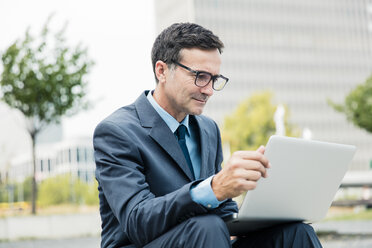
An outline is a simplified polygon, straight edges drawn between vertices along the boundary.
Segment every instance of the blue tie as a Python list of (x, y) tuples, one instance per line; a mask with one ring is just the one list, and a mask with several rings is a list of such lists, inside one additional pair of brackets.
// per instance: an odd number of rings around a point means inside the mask
[(178, 138), (178, 142), (181, 148), (186, 160), (189, 167), (193, 176), (194, 179), (195, 177), (195, 176), (192, 164), (188, 150), (186, 144), (185, 136), (186, 130), (187, 130), (185, 125), (181, 124), (176, 131), (176, 134)]

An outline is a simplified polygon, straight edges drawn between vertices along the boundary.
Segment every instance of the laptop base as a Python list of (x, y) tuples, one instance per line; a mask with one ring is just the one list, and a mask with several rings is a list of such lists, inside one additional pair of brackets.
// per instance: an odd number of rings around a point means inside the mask
[(235, 236), (243, 236), (248, 233), (251, 232), (258, 231), (267, 228), (290, 223), (301, 222), (300, 220), (286, 220), (258, 219), (252, 218), (242, 219), (242, 220), (237, 217), (237, 214), (235, 214), (224, 218), (224, 220), (226, 225), (230, 233), (230, 235)]

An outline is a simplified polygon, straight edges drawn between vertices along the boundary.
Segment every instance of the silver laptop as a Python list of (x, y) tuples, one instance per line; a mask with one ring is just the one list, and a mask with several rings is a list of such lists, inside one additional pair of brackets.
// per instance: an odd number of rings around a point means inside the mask
[(268, 177), (259, 179), (256, 189), (247, 192), (244, 198), (238, 214), (224, 218), (231, 235), (237, 235), (264, 228), (286, 222), (293, 222), (297, 221), (314, 222), (318, 221), (325, 217), (334, 197), (349, 166), (356, 150), (355, 146), (278, 136), (271, 136), (266, 146), (265, 155), (271, 163), (271, 167), (268, 171)]

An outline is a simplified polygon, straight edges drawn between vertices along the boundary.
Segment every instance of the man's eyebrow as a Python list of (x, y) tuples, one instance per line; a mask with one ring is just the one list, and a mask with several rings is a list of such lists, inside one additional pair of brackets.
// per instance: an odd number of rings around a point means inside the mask
[(210, 72), (203, 70), (197, 70), (190, 68), (193, 70), (200, 73), (207, 73), (213, 76), (218, 76), (221, 74), (214, 74)]

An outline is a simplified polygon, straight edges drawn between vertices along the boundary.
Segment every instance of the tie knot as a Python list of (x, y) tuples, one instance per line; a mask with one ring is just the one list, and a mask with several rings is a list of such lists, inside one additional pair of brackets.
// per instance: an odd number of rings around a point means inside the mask
[(185, 134), (187, 129), (185, 125), (181, 124), (177, 129), (176, 133), (178, 137), (179, 140), (184, 140), (185, 138)]

